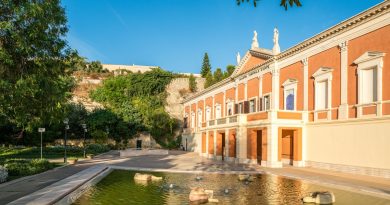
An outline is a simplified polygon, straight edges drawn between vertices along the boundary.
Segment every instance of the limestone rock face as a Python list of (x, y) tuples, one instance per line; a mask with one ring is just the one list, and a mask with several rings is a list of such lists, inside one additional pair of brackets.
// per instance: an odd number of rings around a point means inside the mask
[(209, 194), (207, 193), (206, 193), (205, 189), (199, 187), (195, 187), (197, 188), (192, 189), (189, 195), (189, 198), (190, 202), (205, 203), (207, 203), (209, 198)]

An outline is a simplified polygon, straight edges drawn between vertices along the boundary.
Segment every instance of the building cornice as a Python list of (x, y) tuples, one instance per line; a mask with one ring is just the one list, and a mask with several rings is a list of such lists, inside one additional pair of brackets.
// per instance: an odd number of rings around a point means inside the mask
[(184, 103), (188, 102), (197, 97), (210, 92), (217, 88), (222, 86), (229, 82), (235, 81), (235, 79), (241, 79), (249, 75), (247, 74), (255, 70), (260, 71), (264, 71), (268, 69), (270, 65), (276, 61), (282, 60), (306, 50), (328, 39), (341, 34), (354, 28), (368, 21), (381, 16), (389, 12), (390, 10), (390, 0), (385, 0), (385, 1), (374, 6), (352, 17), (337, 24), (326, 30), (321, 32), (313, 37), (307, 39), (275, 56), (270, 57), (269, 59), (262, 63), (254, 66), (247, 71), (242, 73), (238, 73), (238, 71), (246, 62), (253, 51), (249, 50), (239, 64), (236, 69), (232, 76), (210, 87), (183, 100), (183, 104)]

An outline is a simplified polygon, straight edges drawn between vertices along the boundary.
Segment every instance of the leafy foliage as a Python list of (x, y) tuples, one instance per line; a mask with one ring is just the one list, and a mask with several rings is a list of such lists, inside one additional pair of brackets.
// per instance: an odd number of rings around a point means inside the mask
[[(104, 117), (100, 117), (101, 121), (90, 122), (90, 124), (103, 125), (108, 125), (116, 128), (117, 132), (129, 133), (130, 137), (139, 131), (149, 131), (155, 139), (163, 144), (173, 135), (173, 129), (176, 123), (165, 111), (164, 107), (166, 97), (165, 88), (175, 76), (171, 73), (158, 68), (151, 71), (143, 73), (131, 73), (127, 75), (121, 76), (110, 77), (103, 82), (103, 86), (97, 89), (91, 93), (91, 97), (98, 102), (102, 103), (111, 113)], [(129, 125), (131, 132), (127, 131), (123, 128)], [(116, 118), (113, 116), (117, 116), (117, 123), (111, 123)]]
[[(288, 6), (293, 7), (295, 4), (297, 7), (301, 7), (302, 5), (300, 1), (301, 0), (281, 0), (280, 5), (280, 6), (284, 7), (285, 10), (289, 9), (288, 8)], [(241, 3), (253, 1), (254, 8), (255, 7), (257, 7), (257, 4), (259, 0), (236, 0), (237, 5), (241, 5)]]
[(75, 83), (67, 68), (67, 61), (68, 57), (71, 53), (68, 48), (64, 38), (67, 31), (66, 20), (65, 14), (59, 0), (47, 1), (35, 1), (23, 0), (19, 1), (5, 0), (0, 2), (0, 115), (5, 126), (12, 125), (12, 132), (18, 132), (17, 136), (22, 137), (25, 132), (32, 132), (34, 128), (39, 125), (52, 123), (62, 116), (64, 106), (70, 97), (70, 91), (74, 87)]
[(219, 82), (226, 78), (230, 77), (234, 71), (235, 70), (235, 66), (231, 65), (229, 65), (226, 67), (226, 71), (222, 72), (222, 69), (220, 68), (218, 68), (215, 70), (213, 75), (210, 73), (207, 75), (206, 76), (205, 88), (209, 87), (214, 84)]

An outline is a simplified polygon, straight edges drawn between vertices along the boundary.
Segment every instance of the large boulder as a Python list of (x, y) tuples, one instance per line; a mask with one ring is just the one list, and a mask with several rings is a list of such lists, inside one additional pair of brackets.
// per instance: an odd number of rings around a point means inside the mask
[(331, 192), (325, 191), (327, 192), (314, 192), (310, 193), (310, 195), (305, 197), (302, 199), (304, 203), (308, 203), (325, 204), (331, 204), (335, 203), (335, 195)]
[(150, 181), (152, 178), (150, 174), (146, 174), (136, 173), (134, 176), (134, 180), (145, 181)]
[(190, 202), (205, 203), (207, 203), (209, 198), (209, 194), (205, 191), (205, 189), (199, 187), (195, 187), (197, 188), (192, 189), (189, 195), (189, 198)]

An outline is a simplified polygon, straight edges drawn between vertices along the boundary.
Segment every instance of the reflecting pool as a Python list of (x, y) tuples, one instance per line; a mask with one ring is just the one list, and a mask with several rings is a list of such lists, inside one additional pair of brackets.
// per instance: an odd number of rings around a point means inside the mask
[(218, 199), (220, 204), (233, 204), (244, 205), (249, 204), (280, 205), (290, 204), (294, 205), (298, 204), (302, 204), (301, 198), (309, 192), (325, 190), (332, 191), (336, 197), (336, 205), (389, 205), (390, 201), (385, 199), (375, 197), (317, 185), (305, 183), (299, 180), (295, 180), (277, 176), (265, 174), (257, 175), (253, 182), (240, 182), (237, 175), (203, 174), (158, 173), (154, 172), (149, 174), (163, 177), (163, 181), (144, 183), (134, 182), (135, 171), (114, 170), (97, 184), (90, 189), (73, 204), (78, 205), (87, 205), (92, 204), (96, 205), (135, 204), (143, 204), (147, 205), (156, 204), (190, 204), (188, 198), (190, 192), (192, 187), (200, 187), (214, 191), (214, 198)]

